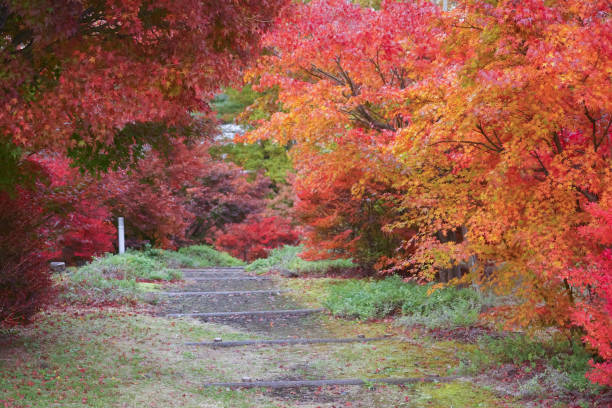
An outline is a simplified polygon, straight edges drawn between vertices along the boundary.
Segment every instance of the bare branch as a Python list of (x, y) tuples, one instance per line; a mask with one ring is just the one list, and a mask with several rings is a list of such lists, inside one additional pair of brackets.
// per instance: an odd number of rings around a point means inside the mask
[(496, 153), (500, 153), (497, 149), (493, 148), (487, 144), (482, 142), (471, 141), (457, 140), (442, 140), (431, 144), (432, 146), (440, 144), (447, 143), (466, 144), (476, 146), (480, 146), (485, 148), (485, 150), (491, 151)]
[(497, 145), (487, 134), (484, 130), (484, 129), (481, 123), (479, 122), (476, 126), (477, 129), (479, 133), (483, 135), (488, 142), (489, 142), (491, 147), (495, 150), (500, 153), (504, 150), (502, 145)]

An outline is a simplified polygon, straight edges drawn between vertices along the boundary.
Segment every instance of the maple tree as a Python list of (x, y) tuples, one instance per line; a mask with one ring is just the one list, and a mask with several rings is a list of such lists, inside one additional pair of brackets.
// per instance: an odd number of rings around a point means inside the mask
[(251, 214), (259, 214), (265, 210), (267, 198), (271, 192), (271, 180), (259, 173), (249, 174), (242, 168), (232, 163), (216, 160), (211, 156), (199, 155), (206, 158), (202, 171), (193, 187), (188, 190), (188, 208), (194, 214), (194, 218), (188, 229), (188, 238), (198, 241), (212, 242), (216, 234), (229, 225), (244, 222)]
[(0, 255), (2, 262), (0, 273), (0, 326), (27, 323), (51, 297), (53, 290), (48, 261), (59, 258), (73, 264), (111, 250), (116, 231), (109, 221), (109, 212), (97, 196), (89, 178), (82, 176), (74, 169), (69, 167), (67, 159), (61, 157), (32, 155), (26, 159), (17, 159), (16, 164), (23, 180), (9, 192), (5, 191), (0, 192)]
[(47, 193), (52, 192), (46, 199), (47, 206), (51, 206), (56, 217), (53, 224), (57, 236), (50, 254), (52, 258), (59, 259), (71, 264), (87, 261), (93, 257), (113, 250), (113, 244), (116, 234), (115, 228), (112, 224), (110, 210), (103, 202), (102, 197), (99, 193), (97, 184), (93, 178), (71, 167), (69, 160), (61, 156), (53, 154), (45, 156), (32, 156), (35, 161), (45, 169), (48, 180)]
[(211, 242), (218, 231), (228, 224), (243, 222), (250, 214), (262, 212), (266, 205), (265, 201), (270, 190), (270, 180), (257, 174), (251, 181), (243, 169), (231, 163), (216, 160), (209, 154), (210, 142), (201, 140), (193, 143), (176, 142), (163, 155), (151, 150), (133, 169), (113, 171), (103, 176), (98, 187), (99, 195), (104, 197), (104, 201), (114, 216), (124, 216), (126, 224), (126, 237), (134, 248), (147, 242), (155, 246), (171, 248), (194, 242)]
[[(398, 130), (408, 123), (401, 110), (406, 87), (420, 76), (432, 50), (430, 38), (438, 34), (428, 23), (438, 12), (436, 7), (428, 3), (388, 2), (378, 11), (346, 2), (329, 0), (290, 7), (265, 39), (265, 44), (275, 51), (261, 58), (258, 68), (251, 71), (249, 78), (258, 83), (256, 90), (277, 89), (280, 109), (247, 136), (250, 141), (272, 139), (281, 144), (293, 144), (291, 155), (298, 174), (295, 182), (297, 195), (296, 212), (310, 228), (306, 229), (308, 256), (352, 256), (370, 268), (377, 262), (391, 257), (401, 237), (408, 238), (409, 228), (384, 233), (380, 227), (393, 220), (394, 204), (399, 192), (394, 185), (397, 178), (403, 177), (397, 158), (389, 152)], [(412, 52), (407, 53), (408, 44), (418, 44)], [(411, 20), (410, 26), (402, 23)]]
[[(208, 103), (215, 91), (237, 77), (245, 63), (259, 51), (259, 39), (286, 0), (191, 1), (185, 0), (146, 1), (142, 0), (44, 0), (24, 1), (8, 0), (0, 3), (0, 53), (3, 63), (0, 79), (0, 189), (3, 209), (16, 205), (32, 211), (32, 222), (18, 221), (1, 231), (2, 238), (26, 235), (40, 238), (24, 239), (22, 257), (15, 255), (0, 274), (1, 279), (21, 284), (29, 278), (36, 290), (19, 292), (18, 286), (3, 286), (3, 299), (16, 299), (25, 295), (32, 306), (9, 318), (23, 323), (43, 304), (50, 284), (43, 262), (61, 249), (48, 247), (50, 232), (65, 246), (63, 256), (72, 262), (109, 249), (113, 227), (108, 224), (110, 211), (124, 210), (146, 230), (150, 222), (158, 222), (159, 229), (142, 233), (164, 244), (184, 235), (190, 214), (172, 189), (181, 187), (181, 164), (176, 162), (171, 175), (160, 181), (133, 178), (125, 168), (141, 166), (140, 174), (156, 175), (146, 164), (164, 166), (158, 158), (174, 148), (176, 142), (209, 134), (213, 124)], [(81, 178), (65, 166), (65, 155), (74, 164), (91, 173), (115, 171), (102, 182)], [(33, 157), (45, 162), (46, 171), (34, 172), (28, 170)], [(130, 191), (132, 198), (143, 200), (155, 197), (151, 202), (129, 203), (123, 200), (122, 191)], [(12, 313), (11, 306), (3, 305), (2, 313)], [(24, 304), (23, 299), (14, 301), (12, 305)], [(15, 214), (16, 221), (25, 214)]]
[[(607, 239), (612, 151), (610, 91), (611, 24), (607, 2), (557, 1), (458, 1), (449, 14), (426, 2), (382, 2), (380, 10), (364, 8), (345, 2), (329, 0), (293, 5), (265, 40), (271, 51), (249, 77), (260, 89), (277, 88), (280, 109), (248, 136), (252, 140), (270, 139), (295, 145), (290, 152), (299, 174), (296, 183), (297, 207), (309, 228), (311, 247), (321, 244), (323, 254), (351, 250), (360, 234), (345, 221), (352, 214), (366, 218), (366, 212), (350, 209), (350, 203), (372, 195), (395, 210), (384, 214), (382, 232), (402, 232), (404, 240), (391, 259), (381, 258), (380, 267), (392, 262), (391, 270), (413, 270), (420, 279), (433, 280), (437, 270), (476, 255), (479, 267), (466, 277), (519, 297), (520, 303), (507, 317), (509, 325), (553, 324), (567, 331), (582, 328), (586, 340), (604, 360), (590, 378), (610, 384), (609, 243)], [(463, 240), (451, 240), (438, 238), (456, 230), (467, 231)], [(483, 266), (497, 264), (493, 274)]]
[(217, 234), (215, 242), (215, 246), (219, 249), (227, 252), (243, 260), (251, 262), (259, 258), (266, 258), (272, 249), (285, 245), (296, 245), (299, 241), (298, 231), (285, 219), (277, 217), (263, 217), (251, 216), (242, 223), (231, 224), (226, 230)]
[(78, 143), (82, 145), (100, 142), (112, 151), (112, 140), (130, 123), (159, 123), (169, 126), (185, 126), (191, 122), (190, 111), (209, 112), (207, 102), (222, 83), (226, 83), (237, 75), (245, 62), (258, 51), (258, 41), (261, 34), (270, 24), (270, 19), (282, 6), (285, 0), (243, 0), (231, 2), (211, 0), (194, 3), (186, 0), (152, 2), (141, 0), (99, 1), (39, 0), (27, 2), (5, 1), (0, 8), (1, 53), (3, 61), (0, 126), (3, 135), (15, 144), (31, 150), (48, 149), (59, 150)]
[[(522, 301), (509, 320), (510, 324), (551, 324), (567, 329), (577, 325), (593, 332), (594, 327), (600, 327), (599, 335), (610, 336), (605, 328), (610, 316), (600, 315), (590, 330), (584, 320), (576, 320), (576, 312), (605, 301), (607, 268), (599, 268), (600, 279), (588, 277), (593, 271), (577, 267), (607, 251), (605, 242), (590, 244), (582, 237), (581, 225), (598, 221), (587, 208), (596, 203), (605, 203), (609, 194), (612, 114), (609, 82), (610, 50), (607, 45), (611, 27), (605, 3), (568, 1), (549, 3), (534, 0), (520, 3), (501, 1), (494, 5), (479, 1), (459, 2), (456, 9), (437, 24), (447, 27), (447, 37), (428, 78), (409, 88), (411, 124), (402, 131), (394, 148), (414, 177), (409, 183), (403, 207), (421, 215), (424, 255), (434, 264), (476, 254), (482, 262), (503, 263), (492, 276), (491, 283), (497, 290), (515, 293)], [(440, 244), (430, 238), (432, 230), (466, 225), (468, 231), (465, 242)], [(584, 297), (585, 280), (594, 284), (593, 296)], [(598, 347), (602, 357), (609, 356), (606, 347)], [(569, 270), (575, 279), (567, 279)], [(582, 279), (575, 277), (582, 270)]]

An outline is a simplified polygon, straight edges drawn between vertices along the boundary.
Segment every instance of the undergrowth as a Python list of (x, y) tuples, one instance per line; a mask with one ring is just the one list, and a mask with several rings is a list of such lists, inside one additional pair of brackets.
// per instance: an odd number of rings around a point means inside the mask
[(462, 363), (458, 369), (459, 373), (473, 374), (503, 364), (514, 364), (522, 367), (527, 373), (539, 370), (519, 391), (521, 397), (528, 398), (537, 397), (537, 389), (548, 389), (558, 392), (576, 391), (581, 392), (596, 392), (602, 388), (587, 380), (585, 373), (590, 370), (589, 361), (594, 356), (587, 351), (577, 338), (572, 344), (566, 339), (551, 335), (547, 338), (536, 338), (520, 333), (514, 333), (506, 336), (498, 337), (483, 336), (479, 341), (474, 349), (464, 352), (460, 356)]
[(363, 319), (381, 318), (396, 313), (400, 313), (404, 315), (398, 322), (408, 325), (421, 325), (432, 328), (446, 326), (465, 326), (473, 324), (477, 321), (481, 309), (487, 300), (477, 291), (470, 289), (444, 288), (430, 292), (431, 286), (404, 282), (401, 278), (394, 276), (379, 281), (369, 280), (352, 280), (336, 284), (330, 287), (329, 293), (324, 305), (336, 316)]
[(155, 248), (147, 248), (143, 253), (148, 257), (159, 261), (172, 268), (202, 268), (218, 266), (242, 266), (245, 262), (233, 257), (225, 252), (218, 251), (209, 246), (203, 245), (192, 246), (181, 248), (177, 251), (171, 251)]
[(273, 249), (267, 258), (257, 259), (246, 267), (246, 270), (250, 272), (263, 273), (273, 269), (284, 269), (298, 273), (318, 273), (323, 274), (331, 270), (340, 270), (353, 268), (357, 266), (350, 260), (344, 259), (307, 261), (300, 258), (299, 255), (303, 250), (302, 246), (284, 246), (284, 247)]
[(182, 278), (182, 273), (174, 268), (199, 268), (215, 266), (241, 266), (243, 262), (225, 253), (204, 245), (196, 245), (173, 251), (154, 248), (148, 248), (144, 251), (129, 251), (122, 255), (116, 255), (108, 254), (102, 257), (96, 258), (90, 263), (80, 268), (64, 274), (60, 279), (63, 287), (62, 298), (71, 303), (94, 304), (118, 304), (135, 303), (143, 299), (144, 292), (150, 291), (151, 287), (145, 286), (141, 282), (158, 282), (177, 280)]
[(181, 279), (182, 275), (180, 271), (168, 268), (165, 264), (141, 252), (129, 251), (122, 255), (116, 255), (108, 254), (102, 257), (96, 258), (90, 263), (80, 268), (69, 272), (63, 276), (64, 289), (62, 295), (63, 299), (75, 303), (98, 304), (118, 304), (133, 303), (139, 300), (143, 291), (140, 287), (138, 281), (168, 281)]

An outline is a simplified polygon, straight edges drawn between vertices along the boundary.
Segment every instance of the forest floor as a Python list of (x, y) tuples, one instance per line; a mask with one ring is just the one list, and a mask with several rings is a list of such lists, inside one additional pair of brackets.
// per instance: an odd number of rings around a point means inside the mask
[[(149, 295), (162, 299), (156, 306), (90, 308), (59, 306), (42, 314), (33, 326), (0, 333), (0, 407), (314, 407), (497, 407), (560, 407), (587, 406), (587, 401), (570, 400), (549, 395), (517, 399), (517, 369), (501, 366), (485, 373), (467, 374), (460, 371), (462, 356), (474, 347), (472, 337), (479, 334), (478, 329), (449, 332), (439, 337), (393, 325), (388, 321), (358, 321), (335, 318), (324, 312), (293, 316), (233, 316), (216, 318), (166, 317), (168, 313), (198, 313), (321, 308), (325, 279), (287, 279), (276, 276), (266, 280), (222, 279), (239, 276), (229, 273), (218, 280), (191, 280), (150, 287), (164, 292), (197, 291), (242, 291), (288, 289), (292, 292), (219, 295), (170, 296), (161, 293)], [(271, 389), (261, 388), (209, 387), (209, 382), (280, 381), (334, 379), (374, 379), (379, 378), (418, 378), (424, 380), (405, 385), (385, 385), (366, 380), (366, 385), (350, 385)], [(371, 342), (274, 345), (249, 345), (229, 348), (186, 345), (190, 342), (210, 342), (219, 337), (222, 341), (301, 338), (378, 338), (385, 337)], [(232, 272), (241, 276), (245, 272), (237, 270)]]

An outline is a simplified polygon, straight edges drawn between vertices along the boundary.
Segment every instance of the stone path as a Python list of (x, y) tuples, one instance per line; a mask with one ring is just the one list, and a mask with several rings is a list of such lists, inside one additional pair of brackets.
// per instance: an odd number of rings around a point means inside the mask
[[(355, 336), (339, 337), (327, 331), (320, 321), (324, 309), (307, 309), (283, 294), (288, 291), (277, 287), (274, 279), (249, 275), (241, 268), (208, 268), (183, 270), (186, 283), (178, 290), (157, 293), (163, 297), (167, 318), (192, 317), (205, 321), (231, 326), (258, 337), (254, 339), (228, 341), (218, 338), (207, 341), (186, 343), (184, 347), (210, 347), (216, 349), (226, 349), (240, 347), (282, 346), (287, 347), (291, 345), (364, 343), (386, 341), (402, 341), (385, 336), (367, 338), (363, 335)], [(248, 372), (248, 367), (244, 367), (245, 371), (241, 381), (226, 381), (202, 382), (202, 387), (251, 388), (283, 389), (318, 388), (324, 386), (371, 386), (375, 384), (390, 384), (399, 385), (431, 382), (435, 383), (453, 381), (457, 377), (445, 377), (434, 375), (427, 375), (405, 378), (331, 378), (323, 373), (318, 373), (319, 378), (294, 378), (279, 380), (275, 378), (252, 378)], [(284, 353), (293, 353), (285, 348)]]

